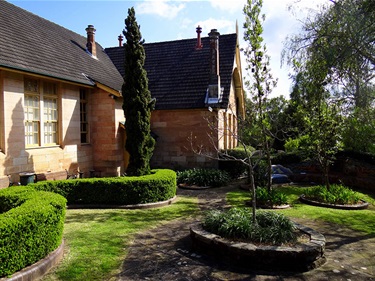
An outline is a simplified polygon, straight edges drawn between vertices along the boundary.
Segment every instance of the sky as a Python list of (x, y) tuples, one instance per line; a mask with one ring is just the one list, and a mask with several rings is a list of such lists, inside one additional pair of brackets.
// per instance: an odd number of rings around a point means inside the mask
[[(90, 24), (96, 28), (95, 40), (104, 48), (118, 46), (118, 37), (122, 32), (125, 26), (124, 20), (127, 16), (129, 8), (134, 7), (137, 21), (140, 26), (142, 36), (146, 43), (184, 39), (196, 37), (196, 28), (199, 24), (202, 28), (202, 36), (207, 36), (211, 29), (216, 29), (222, 34), (236, 33), (236, 22), (239, 32), (240, 48), (246, 48), (246, 43), (243, 39), (243, 24), (245, 17), (242, 10), (247, 0), (187, 0), (183, 1), (171, 0), (145, 0), (131, 1), (119, 0), (115, 1), (85, 0), (78, 1), (74, 0), (57, 1), (51, 0), (6, 0), (15, 5), (82, 35), (86, 36), (85, 28)], [(307, 15), (319, 9), (322, 4), (328, 4), (330, 0), (263, 0), (263, 7), (262, 12), (266, 17), (263, 36), (271, 61), (271, 70), (274, 77), (278, 79), (278, 85), (273, 91), (271, 97), (282, 95), (288, 99), (292, 81), (287, 77), (290, 70), (285, 64), (281, 67), (281, 53), (287, 36), (298, 33), (301, 27), (300, 21)], [(242, 54), (242, 63), (243, 75), (246, 76), (244, 56)]]

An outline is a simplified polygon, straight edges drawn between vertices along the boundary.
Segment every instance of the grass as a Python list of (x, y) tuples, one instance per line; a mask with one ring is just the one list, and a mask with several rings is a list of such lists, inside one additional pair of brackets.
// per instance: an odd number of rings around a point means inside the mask
[[(375, 213), (375, 194), (367, 194), (363, 192), (359, 192), (361, 199), (362, 199), (370, 203), (369, 208), (364, 210), (343, 210), (312, 206), (301, 203), (298, 199), (300, 195), (304, 193), (305, 187), (282, 187), (277, 189), (287, 195), (288, 201), (293, 207), (289, 209), (279, 210), (276, 211), (282, 213), (293, 219), (294, 218), (300, 218), (312, 220), (320, 220), (341, 225), (360, 232), (375, 236), (375, 219), (374, 221)], [(238, 190), (227, 194), (227, 201), (233, 206), (244, 206), (244, 202), (250, 200), (250, 194), (248, 191)]]
[(125, 257), (129, 246), (135, 234), (143, 230), (150, 229), (166, 222), (184, 217), (189, 217), (198, 214), (197, 199), (183, 197), (170, 206), (161, 208), (144, 210), (99, 209), (68, 210), (64, 228), (64, 238), (66, 242), (66, 248), (63, 260), (55, 270), (45, 276), (42, 280), (47, 281), (65, 280), (74, 281), (88, 280), (92, 281), (99, 280), (117, 280), (116, 274), (120, 273), (121, 264)]
[[(111, 209), (101, 210), (97, 209), (91, 210), (68, 210), (64, 229), (65, 249), (64, 257), (55, 270), (45, 276), (42, 280), (47, 281), (104, 280), (112, 281), (117, 280), (117, 276), (120, 272), (122, 263), (126, 256), (128, 248), (137, 233), (156, 227), (169, 221), (195, 216), (199, 214), (196, 198), (180, 197), (178, 201), (167, 207), (145, 210), (121, 210)], [(309, 220), (320, 220), (335, 223), (370, 235), (375, 236), (375, 195), (368, 195), (361, 193), (361, 198), (372, 204), (369, 209), (352, 211), (323, 208), (306, 205), (299, 202), (298, 197), (304, 192), (304, 188), (298, 187), (283, 187), (279, 190), (288, 196), (288, 201), (293, 207), (289, 209), (276, 211), (282, 213), (291, 218), (305, 218)], [(234, 207), (238, 206), (243, 207), (245, 201), (251, 197), (248, 191), (239, 190), (227, 194), (228, 201)]]

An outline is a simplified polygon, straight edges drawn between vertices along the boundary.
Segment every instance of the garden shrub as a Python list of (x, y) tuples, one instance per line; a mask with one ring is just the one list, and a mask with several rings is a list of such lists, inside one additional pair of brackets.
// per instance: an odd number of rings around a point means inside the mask
[[(242, 176), (247, 174), (248, 169), (247, 165), (239, 161), (235, 160), (229, 160), (219, 159), (219, 169), (224, 171), (228, 173), (232, 179), (236, 179)], [(232, 156), (236, 159), (247, 159), (247, 155), (244, 149), (242, 148), (238, 148), (234, 149), (225, 151), (228, 155)]]
[(350, 158), (355, 159), (359, 161), (373, 165), (375, 165), (375, 154), (361, 152), (349, 150), (344, 150), (339, 152), (338, 151), (337, 158)]
[(59, 194), (63, 196), (67, 199), (69, 205), (75, 204), (106, 205), (128, 205), (150, 203), (164, 201), (173, 198), (176, 194), (176, 172), (166, 169), (159, 170), (153, 170), (152, 174), (138, 177), (126, 177), (91, 178), (51, 181), (43, 181), (27, 185), (38, 190), (51, 191)]
[(299, 153), (295, 152), (289, 152), (285, 153), (279, 153), (275, 155), (272, 159), (272, 163), (275, 164), (285, 165), (287, 166), (289, 164), (299, 163), (303, 161), (303, 158)]
[(340, 184), (332, 184), (328, 190), (325, 185), (320, 185), (312, 187), (306, 189), (304, 194), (306, 198), (315, 201), (332, 204), (347, 205), (353, 204), (357, 204), (360, 200), (360, 195), (356, 192), (347, 187)]
[(217, 187), (225, 185), (230, 181), (230, 177), (227, 172), (219, 170), (213, 169), (188, 169), (190, 170), (181, 171), (177, 172), (177, 183), (182, 184), (184, 183), (189, 185), (206, 186)]
[(257, 205), (271, 206), (288, 204), (287, 200), (287, 196), (281, 192), (274, 189), (268, 190), (267, 188), (263, 187), (259, 187), (257, 188), (256, 189), (256, 201)]
[(243, 240), (254, 243), (261, 243), (279, 245), (285, 243), (292, 242), (296, 240), (295, 226), (291, 220), (285, 216), (283, 214), (269, 211), (256, 211), (256, 224), (253, 224), (252, 219), (252, 210), (248, 208), (231, 208), (231, 209), (224, 211), (213, 210), (206, 213), (203, 222), (203, 228), (207, 231), (216, 234), (225, 238)]
[(267, 184), (267, 178), (266, 176), (268, 172), (268, 166), (266, 161), (264, 160), (260, 160), (254, 168), (254, 178), (255, 184), (257, 187), (264, 186)]
[(0, 277), (8, 276), (40, 260), (56, 249), (61, 244), (62, 240), (66, 206), (66, 199), (60, 195), (49, 192), (39, 191), (23, 186), (17, 186), (0, 190), (0, 207), (1, 211), (0, 218)]

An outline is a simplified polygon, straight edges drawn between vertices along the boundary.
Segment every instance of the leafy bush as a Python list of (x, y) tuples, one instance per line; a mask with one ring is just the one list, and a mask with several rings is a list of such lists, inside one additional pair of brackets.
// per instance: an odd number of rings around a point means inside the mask
[(190, 170), (181, 171), (177, 172), (177, 183), (180, 184), (185, 183), (189, 185), (206, 186), (217, 187), (225, 185), (231, 180), (227, 172), (219, 170), (211, 169), (188, 169)]
[(268, 190), (268, 189), (264, 187), (260, 187), (256, 189), (256, 200), (257, 204), (261, 205), (270, 206), (288, 204), (286, 195), (274, 189)]
[(208, 231), (226, 238), (243, 240), (255, 243), (262, 243), (278, 245), (285, 243), (296, 241), (295, 227), (292, 221), (283, 214), (269, 211), (256, 211), (256, 224), (252, 224), (252, 213), (251, 209), (245, 208), (232, 208), (226, 211), (211, 210), (205, 216), (203, 222), (203, 228)]
[(299, 153), (295, 152), (289, 152), (285, 153), (279, 153), (272, 158), (272, 163), (274, 164), (289, 165), (287, 164), (299, 163), (303, 161), (303, 159)]
[(8, 276), (19, 270), (40, 260), (56, 249), (62, 243), (63, 230), (66, 206), (66, 199), (59, 195), (49, 192), (38, 191), (22, 186), (18, 186), (0, 190), (0, 208), (2, 212), (0, 215), (0, 277)]
[[(227, 160), (221, 159), (223, 160), (219, 160), (219, 169), (224, 171), (228, 173), (232, 179), (236, 179), (243, 175), (247, 173), (247, 165), (239, 161), (235, 160)], [(247, 159), (247, 155), (244, 149), (242, 148), (235, 148), (237, 149), (227, 150), (226, 153), (236, 159)]]
[(254, 177), (255, 185), (259, 187), (260, 186), (265, 186), (267, 183), (267, 177), (266, 177), (268, 170), (268, 166), (266, 161), (264, 160), (260, 160), (254, 168)]
[(341, 151), (337, 154), (337, 158), (352, 158), (368, 164), (375, 165), (375, 154), (359, 152), (355, 151), (347, 150), (343, 150), (345, 151)]
[(354, 191), (349, 188), (339, 184), (332, 184), (328, 190), (326, 186), (322, 185), (317, 186), (306, 189), (305, 194), (305, 198), (316, 201), (325, 203), (345, 205), (356, 204), (360, 201), (360, 197), (358, 193)]
[(68, 200), (68, 204), (119, 205), (127, 205), (149, 203), (163, 201), (173, 198), (176, 194), (176, 174), (173, 170), (162, 169), (158, 170), (153, 170), (151, 175), (147, 175), (138, 177), (122, 177), (100, 178), (75, 179), (71, 180), (45, 181), (27, 185), (38, 190), (51, 191), (59, 194), (63, 196)]

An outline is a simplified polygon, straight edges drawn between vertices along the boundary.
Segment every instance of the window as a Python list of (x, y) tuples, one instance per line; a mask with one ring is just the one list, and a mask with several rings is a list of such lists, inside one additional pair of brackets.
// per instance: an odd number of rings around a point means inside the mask
[(88, 115), (87, 110), (87, 94), (85, 89), (80, 89), (80, 129), (81, 139), (81, 143), (89, 143), (89, 128), (87, 116)]
[(48, 145), (54, 145), (58, 144), (58, 99), (57, 95), (56, 84), (48, 82), (39, 83), (41, 82), (39, 80), (26, 78), (24, 83), (25, 93), (24, 100), (25, 122), (25, 143), (27, 147), (34, 147)]
[(45, 144), (55, 144), (58, 142), (57, 138), (58, 134), (57, 121), (58, 117), (57, 112), (57, 99), (55, 98), (45, 98), (44, 101), (44, 136)]

